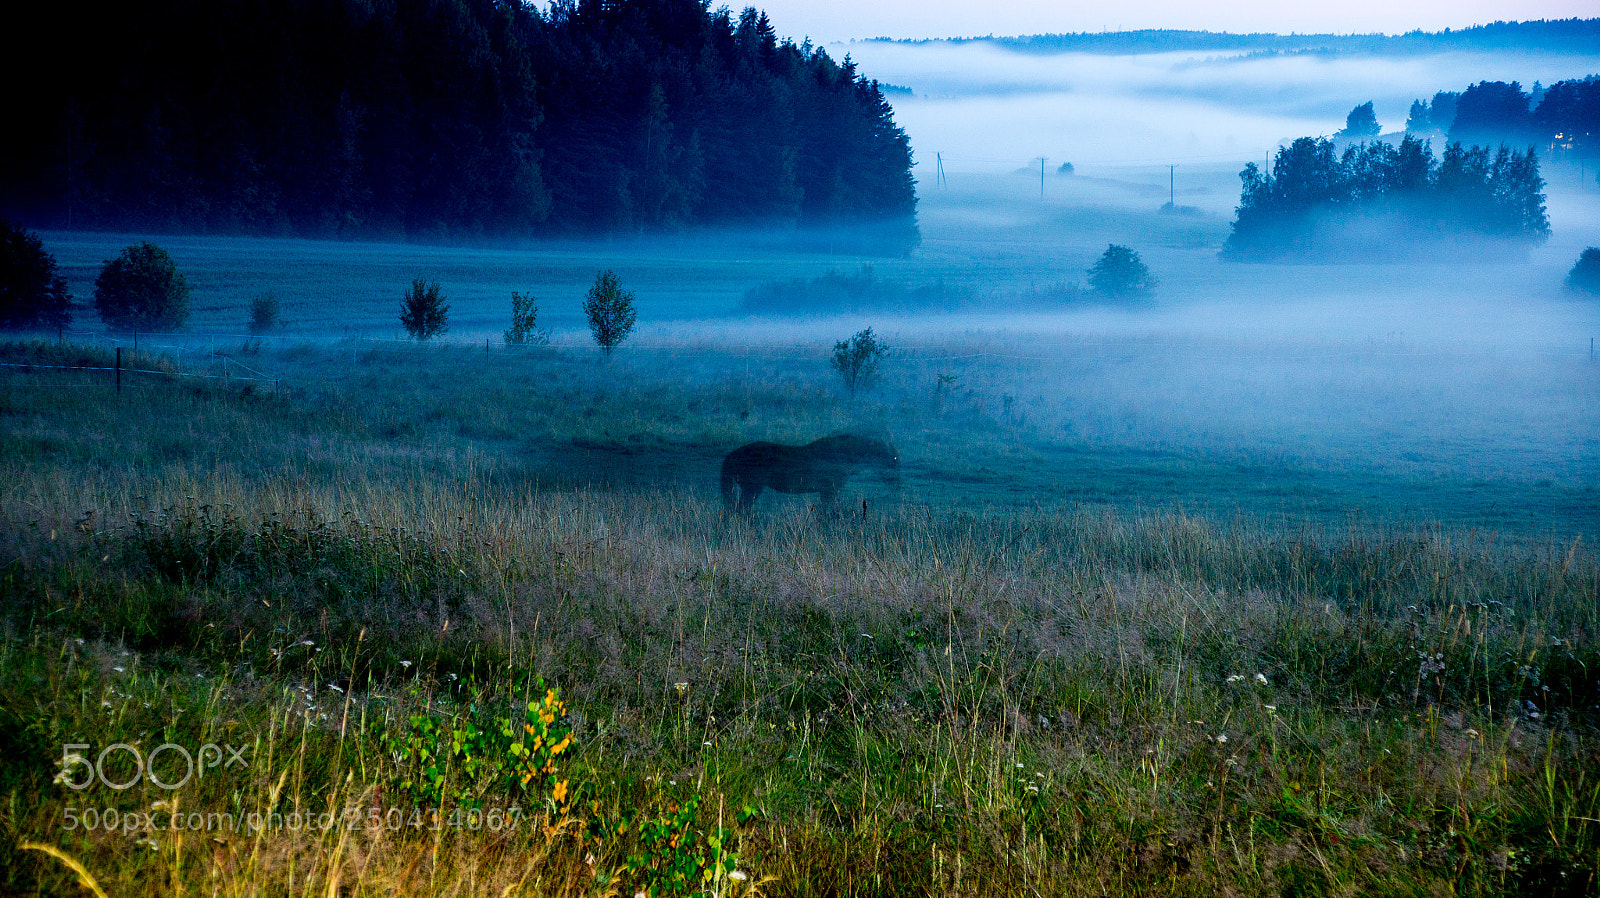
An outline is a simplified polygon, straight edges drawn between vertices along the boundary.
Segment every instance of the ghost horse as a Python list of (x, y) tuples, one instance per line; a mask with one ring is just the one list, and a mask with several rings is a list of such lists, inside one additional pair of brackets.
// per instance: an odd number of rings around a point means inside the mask
[(742, 512), (749, 511), (760, 494), (767, 489), (786, 494), (819, 494), (821, 510), (834, 509), (846, 480), (862, 468), (875, 468), (885, 473), (891, 480), (898, 481), (899, 456), (889, 441), (849, 434), (824, 437), (800, 447), (763, 441), (746, 444), (726, 454), (721, 468), (720, 489), (725, 504)]

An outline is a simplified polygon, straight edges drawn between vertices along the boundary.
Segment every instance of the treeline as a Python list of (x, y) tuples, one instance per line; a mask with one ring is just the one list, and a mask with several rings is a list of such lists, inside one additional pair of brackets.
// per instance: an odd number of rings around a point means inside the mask
[(1237, 216), (1222, 253), (1225, 258), (1249, 260), (1293, 255), (1316, 256), (1357, 247), (1375, 252), (1403, 250), (1404, 241), (1445, 238), (1462, 233), (1535, 242), (1544, 240), (1550, 232), (1537, 156), (1531, 148), (1525, 151), (1450, 143), (1437, 160), (1428, 142), (1408, 136), (1397, 146), (1382, 141), (1348, 146), (1341, 155), (1331, 139), (1304, 137), (1279, 150), (1268, 172), (1250, 162), (1241, 174), (1243, 185)]
[(10, 138), (0, 144), (0, 211), (42, 227), (425, 238), (634, 232), (745, 223), (861, 227), (901, 249), (917, 241), (910, 147), (879, 87), (817, 47), (779, 39), (764, 12), (710, 11), (701, 0), (557, 0), (545, 11), (514, 0), (156, 0), (142, 4), (37, 4), (38, 37), (72, 49), (47, 71), (32, 71), (34, 54), (7, 54)]
[(1585, 158), (1600, 156), (1600, 76), (1592, 75), (1585, 78), (1560, 81), (1546, 88), (1535, 82), (1532, 91), (1524, 91), (1519, 82), (1484, 81), (1468, 87), (1464, 92), (1439, 91), (1429, 100), (1417, 99), (1412, 104), (1405, 128), (1408, 134), (1446, 134), (1449, 141), (1468, 144), (1506, 142), (1516, 145), (1538, 144), (1555, 153)]
[(1095, 33), (1064, 33), (1003, 37), (992, 36), (930, 40), (905, 40), (900, 43), (981, 42), (1029, 53), (1064, 53), (1068, 52), (1118, 54), (1193, 51), (1197, 52), (1248, 50), (1263, 54), (1299, 52), (1389, 54), (1477, 50), (1539, 50), (1600, 54), (1600, 18), (1503, 22), (1428, 33), (1418, 30), (1399, 35), (1373, 34), (1309, 34), (1241, 33), (1156, 29)]

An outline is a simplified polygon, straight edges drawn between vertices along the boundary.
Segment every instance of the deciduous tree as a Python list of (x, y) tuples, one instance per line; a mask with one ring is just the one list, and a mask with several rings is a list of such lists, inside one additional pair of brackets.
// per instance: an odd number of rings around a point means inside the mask
[(37, 235), (7, 221), (0, 221), (0, 329), (39, 327), (63, 328), (71, 321), (71, 296), (64, 278), (58, 274), (56, 259), (44, 249), (42, 241)]
[(160, 328), (176, 329), (184, 324), (188, 315), (191, 288), (171, 257), (164, 249), (149, 241), (126, 247), (117, 258), (105, 262), (96, 281), (95, 306), (102, 320), (114, 330), (139, 332)]
[(598, 273), (594, 284), (586, 293), (583, 309), (595, 341), (608, 357), (616, 347), (628, 337), (635, 325), (634, 294), (621, 288), (617, 275), (609, 269)]

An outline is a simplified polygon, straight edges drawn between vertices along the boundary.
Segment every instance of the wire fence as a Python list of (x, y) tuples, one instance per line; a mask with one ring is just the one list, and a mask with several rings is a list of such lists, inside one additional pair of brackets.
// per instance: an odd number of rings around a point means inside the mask
[[(123, 364), (123, 347), (114, 336), (98, 332), (66, 332), (59, 336), (60, 345), (98, 345), (116, 352), (114, 364), (55, 364), (43, 361), (0, 361), (0, 369), (15, 371), (71, 371), (103, 374), (120, 391), (123, 375), (267, 385), (273, 394), (281, 393), (287, 381), (281, 374), (263, 371), (213, 347), (219, 342), (245, 339), (246, 352), (259, 352), (262, 342), (272, 342), (281, 350), (309, 345), (349, 352), (354, 365), (380, 355), (393, 359), (424, 357), (430, 351), (476, 352), (480, 346), (484, 354), (563, 354), (600, 355), (598, 346), (581, 342), (517, 345), (486, 339), (435, 339), (422, 344), (414, 340), (359, 336), (312, 341), (302, 336), (188, 332), (140, 334), (139, 349)], [(976, 348), (952, 352), (951, 341), (911, 342), (893, 341), (893, 360), (904, 363), (935, 364), (984, 361), (1043, 363), (1062, 361), (1077, 353), (1115, 351), (1104, 361), (1131, 360), (1157, 354), (1174, 361), (1243, 362), (1238, 353), (1202, 349), (1203, 339), (1130, 335), (1119, 338), (1070, 337), (1059, 339), (1032, 337), (1007, 349)], [(829, 353), (827, 342), (756, 342), (709, 338), (628, 344), (627, 356), (693, 356), (713, 352), (738, 361), (826, 361)], [(1312, 348), (1297, 346), (1291, 351), (1302, 361), (1437, 359), (1452, 356), (1500, 357), (1506, 353), (1493, 347), (1416, 348), (1398, 340), (1355, 346)], [(1597, 360), (1597, 340), (1589, 338), (1586, 346), (1576, 340), (1570, 347), (1549, 350), (1551, 355)], [(315, 377), (300, 371), (293, 381), (335, 382), (345, 377), (327, 372)], [(160, 358), (168, 367), (150, 367), (150, 358)], [(988, 342), (980, 336), (965, 342)], [(1023, 346), (1040, 352), (1018, 352)]]

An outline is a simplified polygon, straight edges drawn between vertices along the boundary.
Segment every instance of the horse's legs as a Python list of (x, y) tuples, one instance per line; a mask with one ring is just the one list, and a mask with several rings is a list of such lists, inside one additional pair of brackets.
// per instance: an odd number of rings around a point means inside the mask
[(739, 485), (739, 496), (738, 507), (741, 512), (749, 512), (752, 508), (755, 501), (764, 488), (763, 484), (741, 481)]
[(843, 479), (839, 480), (828, 480), (821, 484), (820, 494), (817, 509), (820, 516), (832, 518), (837, 516), (841, 510), (839, 497), (843, 486)]

